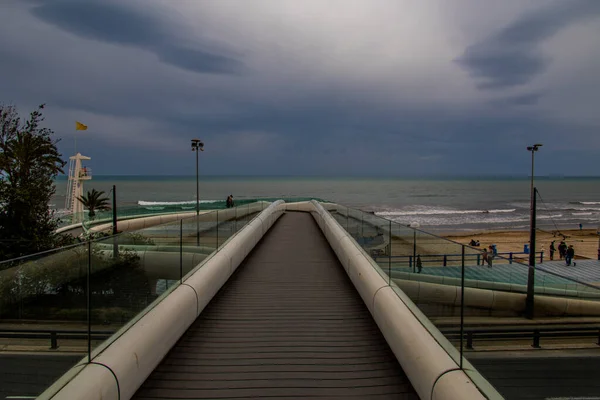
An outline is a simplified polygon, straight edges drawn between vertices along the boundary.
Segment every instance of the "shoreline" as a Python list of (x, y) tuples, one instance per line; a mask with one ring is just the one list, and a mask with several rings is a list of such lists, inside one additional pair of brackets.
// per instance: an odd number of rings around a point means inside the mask
[[(459, 243), (468, 245), (471, 239), (479, 240), (481, 244), (479, 248), (481, 249), (495, 243), (499, 252), (509, 252), (522, 253), (524, 249), (524, 245), (529, 245), (529, 231), (513, 230), (503, 230), (501, 231), (487, 231), (475, 233), (469, 233), (463, 232), (441, 236), (445, 238)], [(580, 256), (592, 259), (597, 259), (599, 244), (599, 238), (595, 229), (572, 229), (559, 231), (566, 236), (565, 243), (574, 245), (576, 257)], [(545, 259), (549, 259), (549, 247), (551, 242), (555, 240), (555, 248), (563, 240), (562, 236), (551, 231), (538, 230), (536, 234), (536, 252), (544, 251), (545, 255)], [(558, 253), (555, 253), (554, 260), (559, 260)]]

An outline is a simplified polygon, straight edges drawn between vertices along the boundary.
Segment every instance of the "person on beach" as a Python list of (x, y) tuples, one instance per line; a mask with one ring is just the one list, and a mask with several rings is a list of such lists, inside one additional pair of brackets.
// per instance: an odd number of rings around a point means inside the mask
[(231, 195), (230, 194), (227, 198), (226, 202), (226, 206), (227, 208), (231, 208), (233, 205), (233, 200)]
[[(574, 251), (573, 245), (569, 245), (567, 250), (566, 251), (565, 257), (566, 265), (569, 266), (570, 266), (571, 262), (573, 259), (575, 254)], [(576, 266), (576, 264), (577, 263), (573, 262), (573, 265)]]
[(555, 251), (556, 251), (555, 245), (555, 241), (553, 240), (550, 245), (549, 248), (549, 254), (550, 260), (553, 260)]

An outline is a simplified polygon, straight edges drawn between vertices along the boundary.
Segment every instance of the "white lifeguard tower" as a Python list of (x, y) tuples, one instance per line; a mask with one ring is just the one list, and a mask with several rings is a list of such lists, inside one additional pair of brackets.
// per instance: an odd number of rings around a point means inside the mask
[(82, 164), (82, 160), (91, 160), (91, 157), (83, 156), (80, 152), (69, 158), (68, 180), (65, 207), (68, 210), (72, 213), (73, 223), (80, 222), (83, 220), (83, 213), (84, 209), (83, 204), (76, 199), (82, 196), (83, 192), (83, 181), (92, 179), (91, 169)]

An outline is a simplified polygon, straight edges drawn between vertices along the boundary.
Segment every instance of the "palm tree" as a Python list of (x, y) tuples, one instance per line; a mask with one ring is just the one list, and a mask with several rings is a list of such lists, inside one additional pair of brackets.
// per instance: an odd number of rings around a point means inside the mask
[(106, 192), (93, 189), (87, 192), (87, 194), (76, 198), (81, 202), (85, 208), (89, 210), (89, 218), (92, 219), (94, 218), (97, 210), (99, 211), (110, 210), (110, 206), (108, 205), (109, 197), (101, 197)]

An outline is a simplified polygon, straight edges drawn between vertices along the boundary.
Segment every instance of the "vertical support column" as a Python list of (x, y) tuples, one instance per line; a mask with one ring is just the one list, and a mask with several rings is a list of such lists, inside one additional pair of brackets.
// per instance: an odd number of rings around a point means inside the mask
[(391, 270), (392, 250), (393, 249), (392, 242), (392, 222), (390, 219), (389, 224), (389, 242), (388, 269), (388, 285), (391, 285), (391, 281), (392, 279), (391, 274)]
[(461, 310), (460, 319), (460, 369), (463, 370), (463, 348), (464, 326), (464, 298), (465, 288), (464, 284), (465, 278), (465, 245), (462, 245), (461, 268), (461, 307), (460, 312)]
[(118, 240), (116, 236), (118, 231), (117, 228), (117, 215), (116, 192), (116, 185), (113, 185), (112, 192), (113, 190), (112, 209), (113, 209), (112, 216), (113, 222), (112, 220), (113, 228), (112, 226), (113, 244), (113, 257), (116, 261), (119, 255)]
[(86, 281), (87, 291), (87, 343), (88, 363), (91, 363), (91, 317), (92, 313), (91, 306), (91, 274), (92, 254), (92, 250), (91, 241), (88, 241), (88, 264)]
[(413, 257), (412, 255), (413, 264), (412, 262), (413, 268), (413, 273), (417, 272), (416, 271), (416, 230), (415, 228), (411, 228), (413, 229)]
[(179, 251), (180, 255), (180, 283), (182, 283), (183, 273), (183, 259), (182, 255), (183, 239), (183, 220), (180, 220), (180, 247)]

